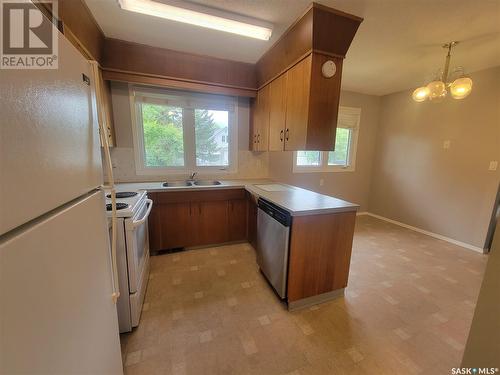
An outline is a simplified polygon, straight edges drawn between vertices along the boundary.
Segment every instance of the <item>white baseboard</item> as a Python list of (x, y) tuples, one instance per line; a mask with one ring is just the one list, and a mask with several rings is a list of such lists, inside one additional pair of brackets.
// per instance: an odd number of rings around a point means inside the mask
[(356, 216), (363, 216), (368, 215), (370, 214), (366, 211), (361, 211), (363, 212), (358, 212), (357, 211)]
[(463, 242), (435, 233), (412, 226), (404, 223), (381, 216), (370, 212), (360, 212), (356, 214), (359, 216), (368, 215), (373, 217), (405, 228), (427, 235), (462, 247), (479, 253), (484, 254), (484, 250), (482, 248)]

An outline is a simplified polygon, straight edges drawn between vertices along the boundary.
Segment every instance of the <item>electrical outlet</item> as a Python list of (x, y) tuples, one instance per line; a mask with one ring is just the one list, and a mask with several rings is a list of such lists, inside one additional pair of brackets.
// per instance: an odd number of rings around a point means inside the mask
[(324, 185), (324, 180), (322, 177), (319, 181), (319, 185), (322, 186)]
[(443, 143), (443, 149), (448, 150), (446, 149), (450, 149), (451, 145), (451, 141), (449, 140), (445, 140)]
[(488, 170), (491, 171), (496, 171), (498, 167), (498, 161), (490, 161)]

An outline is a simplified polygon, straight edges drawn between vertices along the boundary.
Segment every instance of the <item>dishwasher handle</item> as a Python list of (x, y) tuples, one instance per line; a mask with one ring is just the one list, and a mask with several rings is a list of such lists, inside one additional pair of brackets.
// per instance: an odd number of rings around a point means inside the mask
[(286, 227), (291, 226), (292, 221), (292, 217), (290, 213), (286, 210), (262, 198), (258, 198), (258, 207), (281, 224)]

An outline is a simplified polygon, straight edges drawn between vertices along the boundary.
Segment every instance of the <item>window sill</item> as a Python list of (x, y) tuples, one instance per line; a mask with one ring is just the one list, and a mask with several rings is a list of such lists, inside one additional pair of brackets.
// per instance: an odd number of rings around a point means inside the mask
[(356, 169), (352, 166), (346, 167), (333, 167), (329, 168), (317, 167), (302, 167), (294, 166), (293, 169), (293, 173), (328, 173), (349, 172), (354, 172), (355, 170)]
[(222, 169), (219, 167), (207, 167), (203, 168), (196, 168), (192, 169), (178, 168), (152, 168), (136, 169), (136, 175), (147, 175), (151, 176), (168, 175), (172, 175), (183, 176), (193, 173), (200, 175), (228, 175), (237, 173), (237, 169), (228, 167), (227, 169)]

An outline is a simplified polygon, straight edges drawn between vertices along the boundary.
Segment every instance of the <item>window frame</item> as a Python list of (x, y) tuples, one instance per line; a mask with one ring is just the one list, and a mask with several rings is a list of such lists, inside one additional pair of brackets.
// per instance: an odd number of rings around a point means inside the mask
[[(206, 94), (157, 88), (129, 85), (129, 96), (133, 133), (134, 155), (136, 175), (160, 175), (164, 174), (177, 175), (183, 175), (195, 172), (202, 174), (232, 174), (237, 173), (238, 159), (238, 102), (236, 97), (213, 94)], [(142, 102), (138, 97), (148, 98), (159, 103), (164, 100), (165, 105), (182, 107), (183, 111), (184, 166), (156, 167), (146, 166), (145, 159), (145, 154), (143, 120), (139, 108)], [(226, 141), (228, 145), (228, 166), (196, 166), (196, 147), (194, 113), (195, 109), (203, 109), (228, 110), (228, 132)]]
[[(340, 106), (339, 109), (339, 116), (337, 126), (337, 128), (342, 128), (351, 129), (350, 145), (348, 151), (348, 165), (329, 165), (328, 162), (329, 151), (320, 151), (320, 161), (319, 165), (297, 165), (297, 151), (293, 151), (293, 173), (306, 173), (329, 172), (354, 172), (355, 170), (358, 140), (361, 115), (361, 108)], [(341, 120), (343, 116), (351, 117), (350, 122), (352, 123), (342, 125)]]

